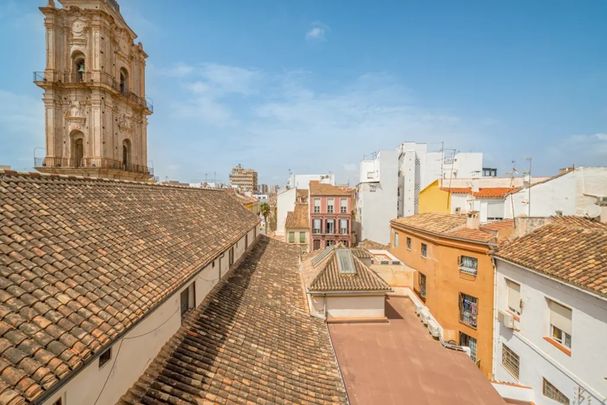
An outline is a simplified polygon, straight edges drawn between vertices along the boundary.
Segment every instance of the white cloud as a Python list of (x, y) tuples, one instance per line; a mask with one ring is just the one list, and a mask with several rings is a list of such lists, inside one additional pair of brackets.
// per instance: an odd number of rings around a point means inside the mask
[[(465, 118), (453, 112), (424, 107), (399, 80), (385, 73), (368, 73), (327, 91), (314, 85), (314, 75), (305, 71), (291, 71), (276, 73), (235, 66), (206, 63), (193, 66), (190, 74), (176, 80), (162, 100), (172, 102), (169, 120), (164, 122), (162, 133), (168, 131), (179, 135), (160, 149), (178, 148), (183, 152), (186, 147), (190, 162), (184, 161), (180, 170), (184, 173), (199, 173), (202, 169), (220, 173), (227, 173), (231, 164), (241, 161), (258, 169), (262, 177), (268, 182), (272, 175), (283, 173), (286, 178), (288, 167), (299, 173), (306, 171), (334, 171), (340, 180), (355, 183), (358, 177), (358, 163), (364, 154), (383, 149), (392, 148), (405, 141), (432, 142), (446, 141), (447, 145), (464, 150), (482, 150), (479, 142), (488, 131), (482, 121)], [(156, 113), (152, 120), (162, 121)]]
[(307, 40), (312, 41), (326, 41), (326, 36), (330, 28), (325, 24), (318, 22), (312, 24), (311, 28), (307, 31), (305, 36)]
[(233, 66), (218, 64), (206, 63), (195, 66), (181, 63), (170, 68), (161, 70), (162, 74), (181, 79), (181, 84), (190, 97), (185, 99), (175, 100), (173, 104), (173, 111), (175, 116), (183, 118), (192, 118), (206, 123), (216, 127), (224, 127), (234, 125), (236, 121), (229, 102), (235, 97), (245, 97), (250, 96), (258, 92), (263, 75), (256, 70)]
[(19, 170), (30, 170), (33, 165), (33, 147), (44, 146), (44, 111), (42, 101), (37, 97), (17, 94), (0, 89), (0, 141), (1, 149), (9, 153), (0, 154), (1, 164), (8, 164)]
[(599, 132), (590, 134), (578, 134), (567, 136), (556, 141), (548, 147), (548, 153), (550, 157), (563, 165), (574, 164), (580, 166), (603, 166), (607, 165), (607, 132)]

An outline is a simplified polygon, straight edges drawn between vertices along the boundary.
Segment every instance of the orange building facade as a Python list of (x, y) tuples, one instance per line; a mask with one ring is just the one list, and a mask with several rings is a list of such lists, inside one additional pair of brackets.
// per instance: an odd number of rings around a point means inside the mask
[(498, 237), (509, 234), (512, 226), (509, 220), (481, 226), (475, 213), (468, 216), (433, 213), (426, 213), (391, 221), (391, 242), (390, 251), (407, 265), (415, 269), (414, 291), (425, 303), (444, 330), (446, 340), (452, 340), (457, 344), (470, 347), (472, 358), (487, 377), (491, 379), (492, 369), (494, 271), (493, 263), (489, 254), (496, 246)]

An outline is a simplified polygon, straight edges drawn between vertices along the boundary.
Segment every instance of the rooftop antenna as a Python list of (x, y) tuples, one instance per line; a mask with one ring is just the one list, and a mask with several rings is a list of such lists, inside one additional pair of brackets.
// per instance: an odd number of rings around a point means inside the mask
[[(515, 167), (515, 162), (516, 161), (512, 160), (512, 166), (511, 179), (510, 188), (512, 189), (513, 187), (515, 174), (519, 174)], [(514, 207), (513, 194), (511, 191), (510, 195), (511, 207), (512, 215), (514, 226), (516, 229), (516, 225)]]

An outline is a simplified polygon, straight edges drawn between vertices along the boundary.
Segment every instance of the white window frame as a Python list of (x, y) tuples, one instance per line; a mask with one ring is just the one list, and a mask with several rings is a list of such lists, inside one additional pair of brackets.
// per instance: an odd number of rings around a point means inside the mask
[(458, 256), (458, 261), (459, 271), (471, 275), (476, 276), (478, 272), (478, 258), (470, 256), (464, 255)]
[(327, 213), (334, 213), (335, 209), (335, 199), (332, 197), (328, 198), (327, 199)]
[[(554, 300), (547, 298), (548, 315), (549, 325), (549, 338), (570, 350), (572, 343), (572, 316), (573, 312), (572, 309)], [(568, 313), (569, 317), (563, 315)]]
[(320, 213), (321, 203), (321, 199), (319, 198), (314, 198), (314, 202), (313, 211), (315, 213)]
[(340, 212), (343, 213), (347, 213), (348, 211), (348, 199), (343, 197), (341, 198), (340, 199)]

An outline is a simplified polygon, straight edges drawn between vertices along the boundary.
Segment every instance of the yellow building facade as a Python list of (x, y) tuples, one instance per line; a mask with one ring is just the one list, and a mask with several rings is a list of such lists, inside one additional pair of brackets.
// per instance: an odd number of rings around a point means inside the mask
[(391, 237), (390, 252), (407, 265), (415, 269), (414, 291), (424, 302), (432, 314), (444, 329), (446, 340), (452, 340), (457, 344), (471, 348), (472, 358), (486, 376), (490, 379), (492, 371), (493, 303), (493, 290), (494, 272), (492, 260), (489, 254), (496, 245), (498, 230), (507, 229), (509, 224), (496, 223), (486, 227), (470, 224), (465, 215), (427, 213), (403, 218), (399, 218), (391, 222)]
[(437, 179), (420, 191), (418, 203), (418, 211), (420, 214), (425, 213), (450, 213), (450, 192), (441, 189), (440, 180)]

